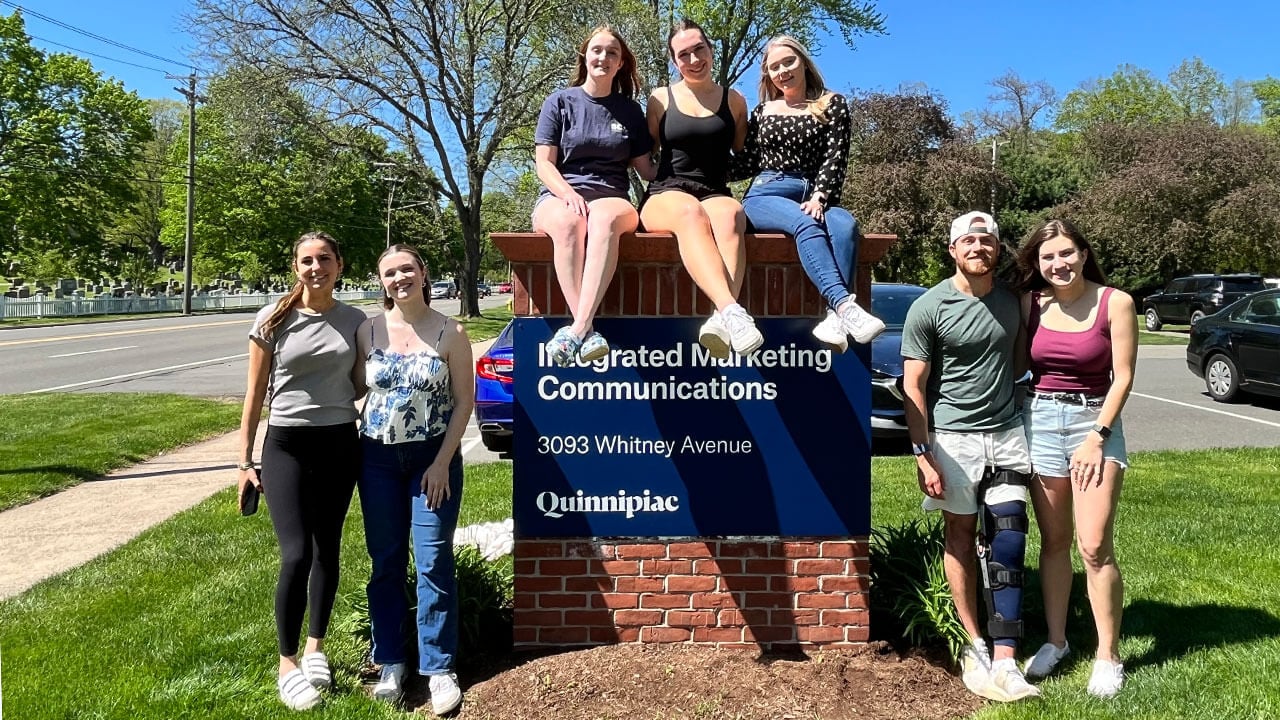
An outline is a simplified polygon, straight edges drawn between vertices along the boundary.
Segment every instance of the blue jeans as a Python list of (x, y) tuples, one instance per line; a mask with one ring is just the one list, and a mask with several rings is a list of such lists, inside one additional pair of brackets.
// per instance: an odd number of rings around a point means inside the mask
[(823, 222), (816, 221), (800, 209), (800, 203), (808, 199), (812, 192), (811, 183), (799, 174), (765, 170), (754, 179), (742, 202), (747, 218), (757, 232), (787, 232), (795, 238), (800, 261), (806, 273), (831, 308), (835, 308), (851, 295), (858, 245), (858, 223), (849, 212), (837, 206), (826, 209)]
[(363, 437), (363, 469), (358, 486), (372, 571), (367, 591), (372, 629), (374, 663), (405, 663), (406, 653), (404, 625), (408, 611), (405, 581), (410, 536), (412, 537), (417, 579), (417, 627), (419, 675), (433, 675), (448, 672), (453, 666), (458, 643), (458, 600), (452, 539), (457, 525), (463, 486), (462, 454), (455, 453), (449, 465), (450, 497), (435, 511), (427, 510), (421, 479), (441, 448), (443, 434), (427, 440), (389, 445)]

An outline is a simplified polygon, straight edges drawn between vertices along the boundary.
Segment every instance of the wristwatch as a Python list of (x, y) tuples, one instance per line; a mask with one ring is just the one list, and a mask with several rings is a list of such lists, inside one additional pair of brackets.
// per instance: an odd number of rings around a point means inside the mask
[(919, 456), (931, 452), (931, 446), (927, 443), (912, 443), (912, 454), (915, 456)]
[(237, 469), (242, 471), (247, 470), (256, 469), (257, 464), (251, 461), (252, 462), (242, 462), (237, 465)]
[(1110, 438), (1112, 431), (1109, 427), (1099, 424), (1097, 424), (1092, 427), (1092, 431), (1100, 435), (1104, 440)]

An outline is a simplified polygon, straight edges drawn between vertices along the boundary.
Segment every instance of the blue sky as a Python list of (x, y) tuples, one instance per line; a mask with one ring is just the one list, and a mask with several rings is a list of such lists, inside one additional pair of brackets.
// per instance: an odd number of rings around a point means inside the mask
[[(1198, 56), (1230, 80), (1280, 76), (1280, 48), (1275, 39), (1280, 26), (1280, 2), (1165, 0), (1079, 0), (1075, 3), (1003, 0), (998, 2), (968, 2), (937, 0), (882, 0), (878, 7), (887, 17), (888, 35), (861, 39), (856, 50), (846, 49), (839, 38), (832, 38), (818, 53), (818, 60), (832, 88), (843, 91), (853, 88), (893, 90), (905, 83), (924, 83), (947, 99), (953, 115), (981, 108), (992, 91), (988, 82), (1011, 68), (1027, 80), (1047, 80), (1063, 95), (1086, 80), (1111, 74), (1122, 63), (1147, 68), (1161, 79), (1183, 59)], [(115, 3), (96, 0), (10, 0), (18, 5), (117, 41), (176, 61), (187, 58), (195, 43), (182, 29), (188, 0), (152, 0), (136, 3)], [(28, 15), (27, 29), (31, 36), (182, 75), (187, 70), (107, 45)], [(117, 78), (144, 97), (181, 98), (163, 74), (89, 56), (96, 69)], [(54, 51), (72, 52), (37, 39), (35, 45)], [(754, 103), (753, 81), (745, 94)], [(13, 8), (5, 3), (0, 11), (9, 15)]]

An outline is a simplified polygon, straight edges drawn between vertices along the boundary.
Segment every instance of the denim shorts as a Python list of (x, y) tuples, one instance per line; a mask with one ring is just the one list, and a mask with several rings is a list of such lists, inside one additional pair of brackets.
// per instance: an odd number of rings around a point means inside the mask
[[(933, 454), (943, 475), (944, 491), (941, 500), (925, 496), (922, 506), (925, 511), (942, 510), (959, 515), (975, 515), (979, 506), (977, 495), (978, 487), (987, 468), (997, 468), (1031, 473), (1031, 466), (1026, 439), (1022, 426), (1016, 426), (1010, 429), (992, 432), (954, 432), (938, 431), (930, 434)], [(1002, 484), (990, 488), (985, 499), (987, 504), (1028, 500), (1026, 486)]]
[[(1031, 395), (1026, 400), (1023, 417), (1031, 452), (1032, 465), (1037, 474), (1052, 477), (1070, 477), (1069, 463), (1071, 456), (1098, 422), (1101, 407), (1090, 407), (1046, 397)], [(1128, 462), (1122, 419), (1118, 416), (1111, 426), (1112, 435), (1103, 442), (1103, 456), (1106, 461), (1114, 462), (1121, 468), (1127, 468)]]

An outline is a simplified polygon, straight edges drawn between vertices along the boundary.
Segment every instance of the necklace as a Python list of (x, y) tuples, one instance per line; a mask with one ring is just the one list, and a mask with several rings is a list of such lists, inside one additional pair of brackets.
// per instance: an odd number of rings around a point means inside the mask
[(1069, 301), (1064, 301), (1055, 294), (1055, 301), (1059, 307), (1064, 311), (1068, 310), (1078, 304), (1082, 300), (1091, 295), (1086, 288), (1080, 295)]

